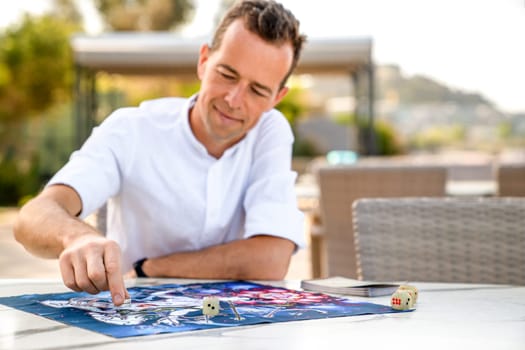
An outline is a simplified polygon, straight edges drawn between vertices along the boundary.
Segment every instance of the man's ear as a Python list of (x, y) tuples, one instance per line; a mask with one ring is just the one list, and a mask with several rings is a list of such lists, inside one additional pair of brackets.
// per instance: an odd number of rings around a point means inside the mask
[(197, 74), (199, 79), (202, 80), (206, 67), (206, 63), (208, 60), (210, 52), (210, 48), (207, 44), (203, 44), (200, 49), (199, 54), (197, 70)]
[(285, 96), (288, 93), (289, 89), (289, 88), (285, 86), (286, 87), (281, 88), (278, 92), (275, 98), (274, 97), (274, 102), (272, 108), (276, 106)]

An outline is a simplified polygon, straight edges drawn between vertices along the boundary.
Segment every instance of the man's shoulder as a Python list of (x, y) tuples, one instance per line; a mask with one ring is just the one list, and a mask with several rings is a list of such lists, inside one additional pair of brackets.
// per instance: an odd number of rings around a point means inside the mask
[(183, 98), (170, 97), (168, 98), (161, 98), (142, 102), (139, 106), (131, 107), (121, 107), (112, 112), (103, 122), (101, 126), (106, 129), (129, 130), (133, 128), (138, 128), (142, 129), (151, 126), (164, 128), (169, 125), (178, 120), (177, 116), (181, 114), (181, 112), (186, 104), (187, 99)]
[(139, 104), (139, 109), (150, 114), (163, 115), (170, 115), (177, 114), (186, 104), (188, 100), (187, 98), (175, 97), (163, 97), (165, 98), (160, 98), (149, 100), (144, 101)]
[(279, 111), (275, 109), (271, 109), (262, 115), (258, 124), (258, 133), (277, 133), (287, 135), (291, 135), (291, 127), (288, 121), (284, 115)]

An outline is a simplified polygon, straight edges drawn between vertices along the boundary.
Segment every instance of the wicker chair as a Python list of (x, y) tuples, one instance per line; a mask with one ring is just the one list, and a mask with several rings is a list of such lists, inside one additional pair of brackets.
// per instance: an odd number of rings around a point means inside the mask
[(524, 197), (525, 195), (525, 163), (505, 164), (504, 163), (499, 165), (497, 169), (498, 189), (498, 195), (508, 197), (510, 196), (515, 197), (515, 196)]
[(525, 198), (450, 198), (407, 198), (363, 199), (354, 203), (354, 234), (359, 272), (358, 277), (367, 280), (485, 283), (525, 285)]
[(444, 196), (446, 187), (447, 169), (441, 166), (411, 165), (405, 164), (401, 165), (389, 164), (381, 165), (376, 164), (372, 165), (363, 165), (327, 166), (319, 168), (317, 172), (320, 192), (320, 205), (323, 248), (325, 252), (325, 265), (322, 275), (333, 276), (346, 276), (352, 278), (357, 278), (357, 270), (353, 234), (351, 209), (354, 201), (360, 198), (383, 197)]

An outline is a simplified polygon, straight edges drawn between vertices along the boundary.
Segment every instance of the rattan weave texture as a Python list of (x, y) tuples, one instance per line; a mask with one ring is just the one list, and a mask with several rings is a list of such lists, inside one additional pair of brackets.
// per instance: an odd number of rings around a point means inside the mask
[(389, 198), (363, 199), (356, 202), (353, 208), (354, 214), (354, 235), (357, 255), (358, 277), (368, 280), (487, 283), (525, 285), (525, 198)]

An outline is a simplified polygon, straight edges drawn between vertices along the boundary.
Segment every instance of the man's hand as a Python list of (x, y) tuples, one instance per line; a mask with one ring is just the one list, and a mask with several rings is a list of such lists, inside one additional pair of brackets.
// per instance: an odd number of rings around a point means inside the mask
[(44, 189), (37, 197), (27, 203), (20, 211), (14, 230), (15, 237), (27, 250), (36, 255), (47, 258), (58, 258), (63, 281), (66, 286), (76, 291), (84, 291), (94, 294), (104, 290), (110, 290), (115, 305), (121, 305), (129, 295), (124, 285), (120, 264), (121, 252), (117, 243), (103, 237), (101, 233), (81, 220), (76, 216), (81, 212), (82, 204), (80, 197), (74, 189), (65, 185), (53, 185)]
[(113, 302), (116, 306), (120, 306), (129, 295), (125, 287), (120, 263), (121, 253), (119, 246), (116, 242), (95, 234), (89, 234), (80, 236), (69, 244), (59, 256), (59, 263), (63, 281), (66, 286), (76, 291), (85, 291), (92, 294), (98, 293), (101, 291), (109, 290), (111, 294)]

